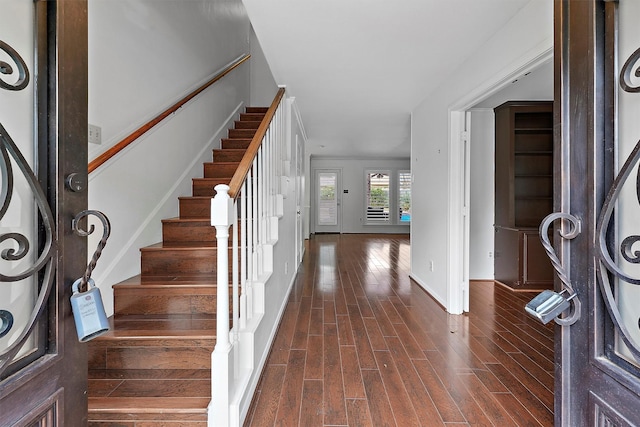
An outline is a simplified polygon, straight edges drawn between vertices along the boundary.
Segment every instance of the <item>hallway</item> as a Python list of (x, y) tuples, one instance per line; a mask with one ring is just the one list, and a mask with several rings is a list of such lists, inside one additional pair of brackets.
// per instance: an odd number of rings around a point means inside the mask
[(311, 238), (273, 346), (246, 421), (246, 426), (464, 426), (468, 425), (521, 426), (553, 426), (553, 325), (544, 326), (526, 316), (523, 306), (534, 294), (511, 292), (490, 282), (472, 282), (470, 294), (470, 313), (461, 316), (449, 315), (417, 285), (409, 280), (409, 237), (404, 235), (315, 235)]

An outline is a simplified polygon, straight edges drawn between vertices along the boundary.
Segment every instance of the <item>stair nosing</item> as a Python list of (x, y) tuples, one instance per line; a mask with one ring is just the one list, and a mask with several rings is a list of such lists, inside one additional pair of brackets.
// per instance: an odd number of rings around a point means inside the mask
[[(207, 407), (211, 399), (207, 397), (109, 397), (89, 397), (89, 413), (122, 413), (131, 412), (132, 409), (136, 409), (135, 413), (145, 414), (165, 412), (167, 409), (179, 413), (202, 413), (206, 414)], [(175, 403), (179, 401), (186, 403), (204, 403), (204, 405), (184, 405), (178, 408), (165, 404), (170, 402)], [(104, 404), (109, 403), (108, 408), (98, 404), (101, 400)], [(115, 403), (120, 403), (117, 408), (113, 407)], [(146, 405), (139, 407), (141, 401)]]

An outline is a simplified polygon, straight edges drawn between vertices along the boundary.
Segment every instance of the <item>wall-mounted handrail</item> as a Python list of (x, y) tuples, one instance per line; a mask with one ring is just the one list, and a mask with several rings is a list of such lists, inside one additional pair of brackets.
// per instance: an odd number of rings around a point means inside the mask
[(229, 184), (230, 189), (228, 194), (234, 201), (237, 197), (240, 189), (247, 175), (253, 161), (257, 153), (274, 116), (283, 97), (285, 92), (285, 88), (280, 88), (266, 114), (253, 137), (249, 146), (246, 151)]
[(93, 160), (88, 165), (88, 173), (90, 173), (109, 160), (137, 139), (143, 135), (196, 96), (249, 59), (251, 55), (247, 54), (232, 63), (205, 83), (180, 100), (170, 107), (165, 110), (157, 116), (140, 127)]

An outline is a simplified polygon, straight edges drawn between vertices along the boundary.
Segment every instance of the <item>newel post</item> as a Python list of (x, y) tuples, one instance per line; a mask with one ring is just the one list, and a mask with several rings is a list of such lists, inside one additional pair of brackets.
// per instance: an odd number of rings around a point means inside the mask
[(220, 184), (215, 187), (216, 193), (215, 197), (211, 200), (211, 225), (216, 227), (217, 249), (217, 312), (216, 349), (226, 350), (230, 347), (229, 332), (229, 292), (228, 288), (229, 276), (228, 248), (229, 234), (229, 228), (233, 223), (233, 200), (229, 197), (228, 192), (230, 187), (224, 184)]
[(216, 343), (212, 356), (212, 400), (209, 406), (208, 417), (210, 426), (225, 426), (229, 425), (230, 398), (233, 387), (233, 376), (234, 370), (230, 339), (229, 304), (229, 258), (228, 254), (229, 228), (233, 223), (234, 213), (234, 201), (228, 196), (229, 186), (221, 184), (215, 187), (216, 195), (211, 201), (211, 225), (216, 227), (217, 249), (217, 280)]

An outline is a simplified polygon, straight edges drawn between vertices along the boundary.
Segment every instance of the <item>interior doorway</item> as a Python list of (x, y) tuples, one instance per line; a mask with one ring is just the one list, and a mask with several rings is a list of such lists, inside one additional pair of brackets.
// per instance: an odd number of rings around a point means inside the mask
[[(459, 306), (467, 308), (464, 303), (466, 294), (463, 281), (465, 271), (468, 271), (468, 280), (493, 280), (494, 246), (494, 135), (493, 108), (509, 100), (553, 100), (553, 53), (550, 49), (543, 54), (513, 72), (506, 75), (497, 83), (487, 86), (484, 92), (480, 92), (460, 101), (450, 112), (451, 125), (450, 144), (458, 147), (459, 155), (450, 157), (452, 212), (459, 212), (458, 218), (452, 218), (454, 226), (452, 244), (452, 257), (459, 265), (452, 265), (451, 271), (459, 271), (460, 280), (450, 282), (449, 295), (452, 301), (458, 301)], [(468, 141), (466, 156), (460, 143), (464, 138), (460, 136), (463, 131)], [(464, 184), (468, 182), (468, 193)]]

